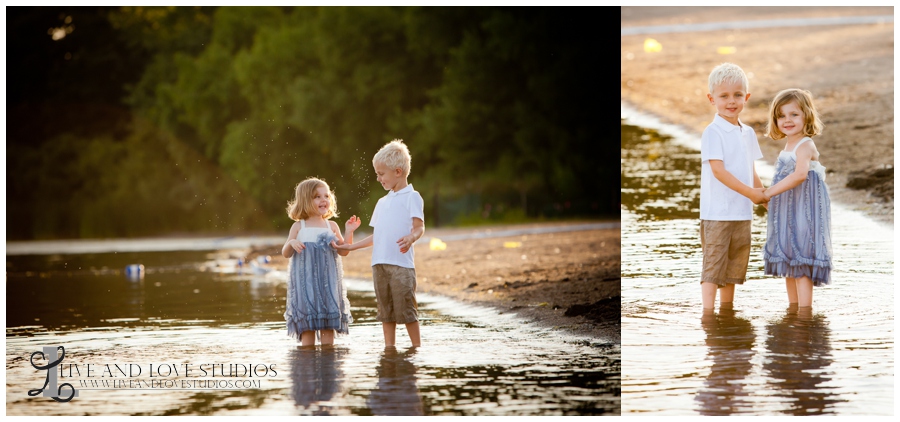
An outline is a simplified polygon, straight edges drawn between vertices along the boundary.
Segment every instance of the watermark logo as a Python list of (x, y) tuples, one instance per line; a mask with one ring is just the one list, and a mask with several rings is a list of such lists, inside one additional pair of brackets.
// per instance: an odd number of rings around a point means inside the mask
[[(63, 346), (51, 347), (53, 346), (45, 346), (42, 351), (37, 351), (32, 354), (30, 360), (32, 367), (40, 371), (46, 371), (46, 376), (44, 384), (41, 388), (27, 391), (29, 396), (36, 396), (42, 393), (43, 397), (48, 397), (58, 402), (70, 402), (74, 397), (78, 397), (78, 392), (70, 383), (64, 383), (58, 386), (57, 371), (54, 369), (62, 362), (65, 357), (65, 350)], [(49, 362), (43, 366), (36, 365), (34, 359), (36, 355), (41, 355), (41, 357)], [(66, 397), (62, 394), (65, 387), (69, 388), (71, 394)]]
[[(77, 362), (62, 363), (66, 356), (66, 349), (61, 346), (47, 346), (31, 354), (30, 363), (33, 368), (39, 371), (46, 371), (45, 379), (42, 387), (27, 391), (30, 397), (43, 396), (62, 403), (70, 401), (84, 391), (116, 391), (133, 390), (156, 391), (233, 391), (251, 389), (262, 389), (264, 380), (274, 378), (278, 375), (274, 364), (248, 362), (244, 363), (176, 363), (168, 363), (160, 362), (145, 364), (127, 362), (105, 363)], [(45, 365), (38, 365), (43, 361), (47, 361)], [(71, 381), (63, 383), (67, 377)]]

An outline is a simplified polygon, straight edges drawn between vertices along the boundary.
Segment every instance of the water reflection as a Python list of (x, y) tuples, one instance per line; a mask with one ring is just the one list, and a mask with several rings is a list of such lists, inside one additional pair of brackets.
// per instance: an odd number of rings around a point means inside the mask
[[(48, 330), (111, 326), (124, 321), (131, 325), (146, 325), (149, 320), (203, 320), (213, 324), (226, 324), (250, 322), (283, 321), (285, 285), (262, 275), (242, 276), (201, 270), (208, 253), (191, 251), (172, 253), (116, 253), (60, 256), (7, 256), (7, 327), (40, 325)], [(144, 262), (147, 276), (131, 280), (124, 273), (125, 263)], [(182, 262), (179, 258), (196, 261)]]
[[(346, 279), (355, 319), (350, 335), (331, 348), (298, 349), (295, 341), (284, 334), (285, 278), (278, 275), (242, 275), (204, 270), (210, 258), (206, 252), (99, 254), (63, 256), (7, 256), (7, 388), (14, 392), (7, 396), (7, 413), (19, 415), (50, 414), (70, 415), (253, 414), (345, 415), (391, 414), (408, 415), (571, 415), (618, 414), (620, 407), (621, 351), (617, 344), (566, 335), (558, 330), (548, 330), (486, 308), (464, 305), (450, 299), (422, 295), (419, 313), (430, 339), (427, 349), (384, 349), (381, 324), (375, 321), (376, 303), (370, 280)], [(48, 343), (66, 345), (76, 363), (134, 362), (143, 364), (167, 362), (204, 363), (267, 363), (279, 367), (277, 377), (263, 378), (260, 388), (184, 390), (132, 389), (86, 394), (62, 407), (53, 402), (33, 399), (24, 393), (35, 387), (35, 372), (26, 357)], [(127, 279), (120, 269), (136, 261), (146, 266), (146, 277), (136, 282)]]
[(422, 398), (419, 396), (416, 376), (417, 368), (412, 362), (412, 357), (417, 353), (417, 348), (411, 348), (401, 353), (394, 347), (386, 347), (380, 358), (376, 371), (378, 379), (377, 386), (370, 394), (367, 400), (367, 404), (373, 415), (411, 416), (424, 414)]
[(706, 378), (703, 388), (694, 399), (699, 402), (701, 414), (726, 416), (752, 408), (751, 392), (744, 389), (745, 379), (751, 373), (753, 366), (751, 360), (754, 355), (755, 335), (750, 321), (736, 315), (733, 308), (722, 308), (717, 315), (711, 310), (705, 311), (700, 323), (706, 333), (707, 357), (713, 362), (710, 373)]
[(788, 406), (782, 413), (793, 415), (813, 415), (834, 414), (833, 404), (847, 400), (839, 400), (832, 389), (822, 385), (831, 380), (831, 373), (826, 370), (833, 362), (829, 328), (827, 320), (823, 315), (813, 315), (811, 308), (799, 308), (792, 306), (787, 309), (784, 317), (766, 327), (768, 337), (764, 345), (768, 351), (767, 358), (763, 365), (763, 370), (769, 377), (767, 382), (775, 391), (775, 395), (787, 399)]
[(692, 218), (699, 218), (699, 197), (700, 175), (697, 167), (700, 160), (700, 152), (670, 142), (670, 137), (657, 132), (626, 124), (621, 124), (622, 158), (622, 183), (621, 198), (623, 207), (637, 214), (643, 220), (662, 220)]
[(252, 301), (252, 311), (255, 316), (254, 320), (260, 320), (264, 321), (268, 319), (273, 309), (277, 311), (283, 311), (286, 306), (284, 296), (286, 287), (282, 283), (278, 283), (263, 276), (252, 276), (248, 283), (249, 296)]
[[(894, 297), (882, 290), (894, 281), (893, 226), (878, 223), (841, 204), (833, 203), (833, 239), (839, 278), (854, 282), (838, 283), (816, 293), (816, 315), (785, 312), (784, 280), (763, 275), (761, 246), (766, 234), (765, 209), (757, 206), (752, 225), (753, 237), (747, 284), (736, 294), (737, 317), (719, 314), (698, 324), (700, 306), (698, 281), (702, 264), (697, 226), (698, 213), (688, 203), (699, 195), (700, 157), (698, 135), (672, 129), (651, 119), (624, 119), (622, 127), (622, 317), (626, 372), (622, 410), (626, 413), (676, 415), (699, 414), (786, 414), (889, 415), (894, 413)], [(775, 169), (759, 162), (757, 169), (765, 182)], [(678, 161), (680, 156), (695, 156), (685, 173)], [(638, 120), (655, 129), (646, 130), (628, 123)]]
[(129, 279), (126, 286), (125, 298), (129, 308), (133, 310), (134, 314), (140, 316), (145, 313), (144, 306), (144, 297), (145, 283), (143, 278), (139, 278), (137, 279)]
[(302, 347), (298, 346), (290, 352), (289, 358), (292, 382), (291, 395), (296, 405), (308, 411), (314, 415), (332, 415), (331, 402), (339, 393), (344, 376), (342, 369), (343, 359), (348, 352), (345, 348), (337, 346), (312, 346)]

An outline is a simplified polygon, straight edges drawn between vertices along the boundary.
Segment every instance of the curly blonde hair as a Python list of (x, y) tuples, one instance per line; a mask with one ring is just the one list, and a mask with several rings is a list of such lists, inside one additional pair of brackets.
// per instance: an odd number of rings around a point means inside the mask
[(778, 129), (777, 120), (781, 112), (781, 107), (792, 102), (796, 102), (804, 115), (803, 135), (810, 137), (820, 134), (824, 128), (824, 125), (813, 102), (813, 96), (809, 91), (795, 88), (781, 90), (775, 97), (771, 103), (765, 135), (774, 140), (778, 140), (787, 136)]
[(321, 216), (326, 220), (333, 217), (338, 217), (338, 213), (336, 205), (336, 199), (335, 195), (326, 182), (317, 178), (310, 177), (296, 185), (293, 200), (289, 201), (286, 210), (290, 218), (295, 221), (305, 220), (312, 215), (316, 215), (313, 199), (318, 188), (323, 187), (327, 189), (331, 198), (329, 208), (325, 215)]

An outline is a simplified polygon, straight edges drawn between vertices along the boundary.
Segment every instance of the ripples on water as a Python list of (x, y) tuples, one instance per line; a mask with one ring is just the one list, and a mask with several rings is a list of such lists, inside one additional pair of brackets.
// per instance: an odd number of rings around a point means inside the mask
[[(804, 314), (788, 308), (783, 279), (763, 275), (762, 250), (766, 234), (765, 210), (758, 206), (752, 226), (752, 250), (747, 282), (737, 288), (733, 310), (724, 309), (704, 316), (701, 305), (699, 279), (702, 261), (699, 240), (699, 193), (700, 155), (691, 140), (667, 135), (668, 128), (642, 115), (645, 128), (622, 122), (622, 250), (623, 414), (681, 415), (782, 414), (893, 415), (893, 228), (868, 219), (837, 204), (832, 204), (834, 268), (832, 286), (814, 289), (813, 312)], [(771, 182), (772, 167), (757, 163), (757, 168), (766, 183)]]
[[(384, 348), (380, 322), (375, 321), (375, 300), (369, 281), (347, 279), (354, 320), (349, 336), (337, 339), (335, 347), (298, 348), (296, 341), (287, 337), (283, 319), (285, 292), (284, 274), (242, 275), (211, 271), (218, 254), (203, 252), (7, 256), (7, 315), (6, 406), (8, 415), (95, 414), (176, 415), (181, 414), (412, 415), (585, 415), (618, 414), (620, 410), (620, 346), (600, 339), (581, 338), (527, 324), (513, 316), (435, 296), (420, 295), (420, 313), (424, 347), (411, 350), (405, 329), (398, 328), (398, 348)], [(40, 387), (44, 376), (29, 365), (28, 357), (43, 346), (62, 344), (66, 349), (65, 364), (104, 364), (123, 363), (152, 364), (275, 364), (277, 376), (263, 378), (261, 389), (225, 390), (160, 390), (79, 391), (79, 397), (68, 403), (57, 403), (45, 398), (28, 398), (26, 391)], [(128, 281), (119, 269), (138, 261), (147, 267), (145, 279)]]

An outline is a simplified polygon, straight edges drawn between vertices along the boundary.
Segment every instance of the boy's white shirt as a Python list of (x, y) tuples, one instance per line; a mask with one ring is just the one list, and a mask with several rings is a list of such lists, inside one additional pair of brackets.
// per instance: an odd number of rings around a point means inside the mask
[(722, 160), (725, 169), (746, 185), (753, 187), (754, 161), (763, 157), (755, 131), (738, 120), (740, 127), (733, 125), (717, 114), (712, 123), (704, 130), (701, 140), (701, 156), (702, 160), (701, 173), (700, 219), (728, 221), (753, 220), (753, 202), (748, 198), (729, 188), (715, 178), (709, 163), (712, 159)]
[(411, 183), (404, 188), (396, 192), (392, 191), (378, 201), (369, 224), (373, 229), (373, 245), (371, 265), (382, 264), (390, 264), (408, 268), (415, 268), (414, 261), (414, 243), (405, 254), (400, 252), (400, 247), (396, 242), (402, 237), (410, 234), (412, 230), (412, 218), (420, 218), (424, 223), (424, 201), (420, 194), (414, 190)]

